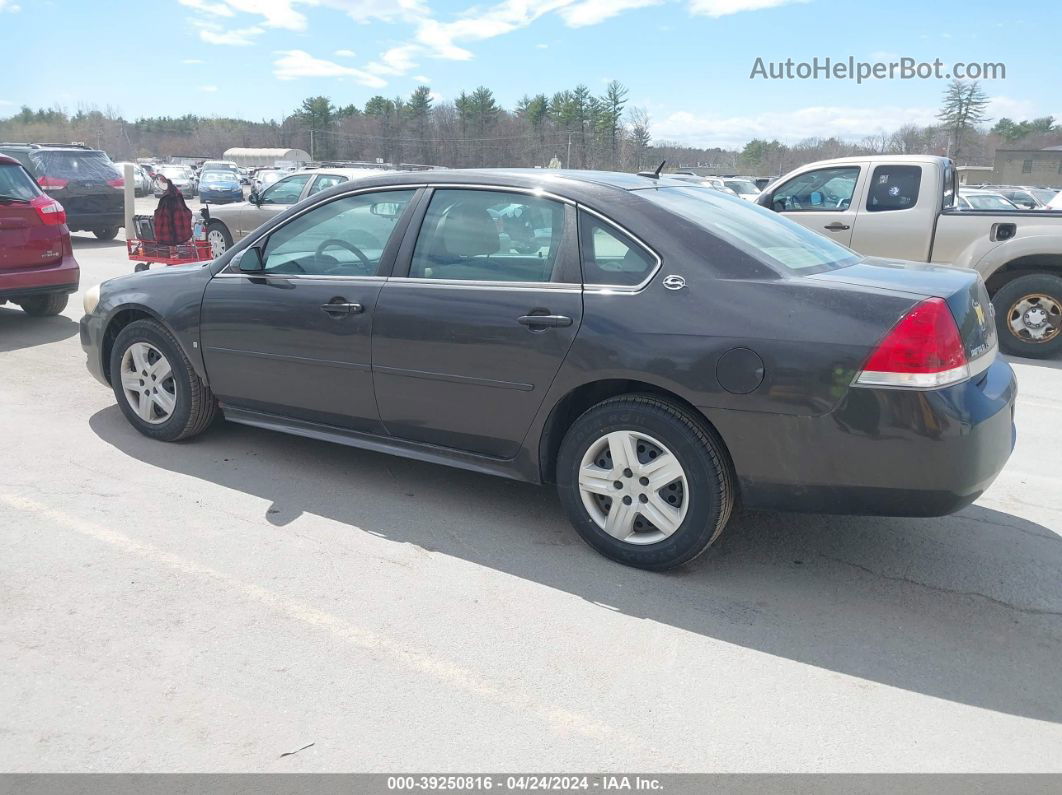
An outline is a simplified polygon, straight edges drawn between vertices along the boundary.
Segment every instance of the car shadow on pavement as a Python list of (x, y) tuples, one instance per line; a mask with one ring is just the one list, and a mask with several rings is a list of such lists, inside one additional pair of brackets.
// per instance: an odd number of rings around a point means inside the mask
[(78, 323), (62, 315), (42, 317), (32, 317), (17, 307), (10, 305), (0, 307), (0, 353), (8, 352), (64, 340), (78, 333)]
[(97, 238), (90, 233), (71, 233), (71, 240), (72, 246), (75, 251), (79, 249), (95, 249), (126, 248), (126, 243), (123, 239), (101, 240)]
[[(735, 516), (720, 542), (700, 562), (672, 573), (656, 574), (627, 568), (604, 559), (583, 544), (567, 522), (552, 489), (221, 422), (196, 441), (167, 445), (146, 439), (129, 426), (115, 405), (91, 416), (90, 427), (103, 441), (143, 463), (258, 497), (269, 503), (261, 522), (262, 533), (274, 538), (305, 512), (349, 525), (351, 532), (365, 532), (465, 560), (570, 593), (608, 609), (849, 676), (981, 708), (1062, 723), (1062, 538), (1050, 529), (1009, 514), (977, 506), (941, 519), (862, 518), (751, 512)], [(712, 671), (695, 671), (690, 677), (711, 677)]]

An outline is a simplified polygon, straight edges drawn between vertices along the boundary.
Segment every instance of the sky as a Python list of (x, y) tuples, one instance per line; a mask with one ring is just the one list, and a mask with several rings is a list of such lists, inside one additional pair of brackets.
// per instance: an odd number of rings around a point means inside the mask
[(1011, 3), (891, 0), (887, 4), (847, 0), (484, 0), (179, 0), (0, 0), (0, 41), (7, 65), (0, 83), (0, 118), (21, 107), (113, 108), (127, 118), (155, 115), (233, 116), (257, 120), (284, 117), (309, 95), (327, 94), (337, 105), (362, 104), (374, 94), (407, 96), (419, 84), (429, 85), (436, 99), (446, 100), (482, 84), (492, 89), (501, 105), (510, 108), (525, 94), (550, 93), (584, 83), (598, 95), (613, 78), (629, 88), (628, 106), (647, 110), (654, 139), (704, 146), (735, 146), (757, 136), (790, 142), (834, 135), (851, 140), (890, 131), (905, 123), (932, 124), (946, 79), (772, 80), (750, 77), (756, 62), (831, 60), (889, 63), (905, 56), (920, 62), (941, 59), (946, 74), (956, 62), (1005, 64), (1005, 79), (983, 80), (993, 118), (1062, 117), (1062, 61), (1058, 54), (1058, 0)]

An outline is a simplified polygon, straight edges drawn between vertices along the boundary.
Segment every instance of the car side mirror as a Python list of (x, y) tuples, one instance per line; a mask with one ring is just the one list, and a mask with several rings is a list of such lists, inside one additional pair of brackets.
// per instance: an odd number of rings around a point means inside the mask
[(264, 271), (264, 264), (261, 249), (257, 247), (252, 247), (245, 250), (238, 255), (237, 261), (237, 265), (240, 271), (244, 273), (256, 273)]

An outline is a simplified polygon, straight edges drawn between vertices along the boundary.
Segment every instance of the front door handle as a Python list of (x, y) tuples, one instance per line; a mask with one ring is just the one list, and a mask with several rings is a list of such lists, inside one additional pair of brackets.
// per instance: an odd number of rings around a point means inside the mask
[(849, 225), (842, 223), (838, 221), (835, 221), (823, 227), (827, 230), (832, 231), (842, 231), (850, 229)]
[(539, 315), (535, 314), (522, 316), (518, 318), (518, 322), (533, 329), (537, 328), (542, 329), (556, 327), (566, 327), (572, 325), (572, 318), (567, 316), (560, 315), (544, 314)]
[(362, 313), (363, 309), (361, 304), (352, 302), (348, 302), (341, 298), (333, 299), (329, 302), (321, 305), (321, 309), (328, 314), (337, 317), (345, 315)]

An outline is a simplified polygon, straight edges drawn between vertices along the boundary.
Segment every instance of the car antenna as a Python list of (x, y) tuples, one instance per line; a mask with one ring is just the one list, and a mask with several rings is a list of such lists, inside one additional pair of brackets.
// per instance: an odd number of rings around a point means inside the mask
[(666, 160), (662, 160), (658, 167), (653, 171), (644, 171), (638, 172), (638, 175), (656, 179), (659, 179), (662, 171), (667, 161)]

